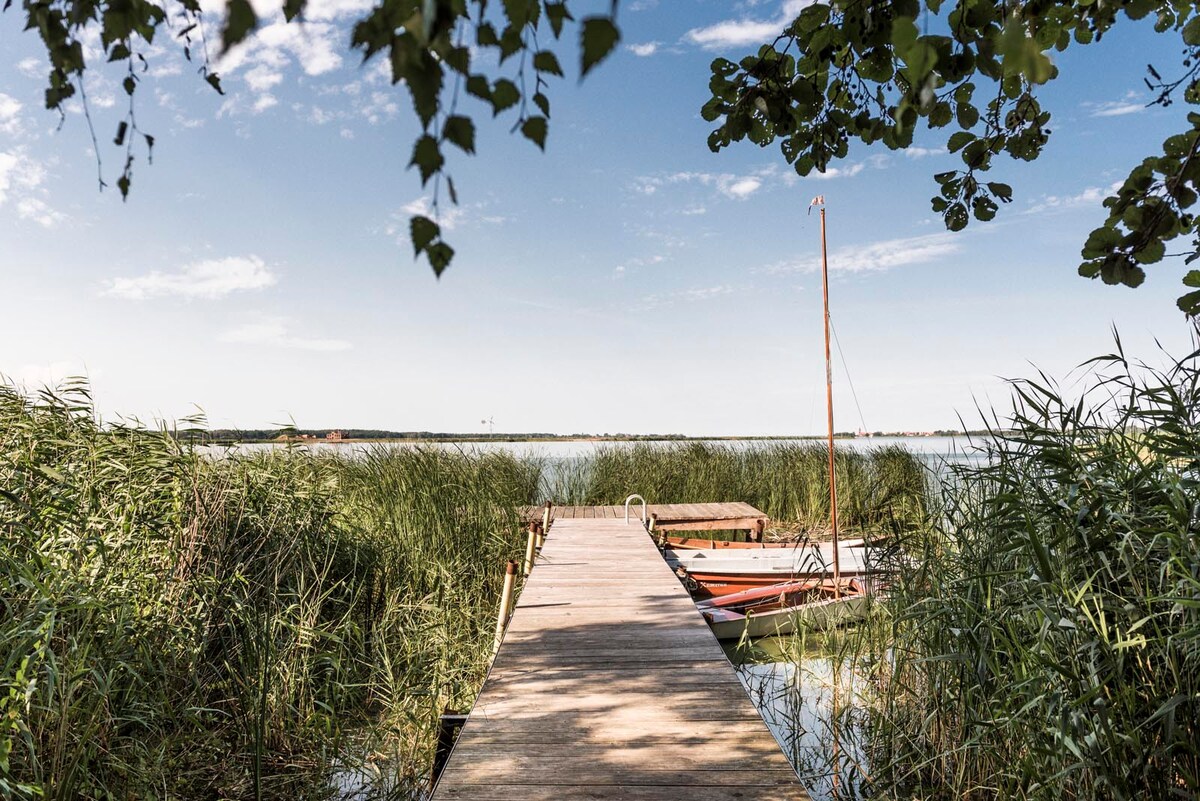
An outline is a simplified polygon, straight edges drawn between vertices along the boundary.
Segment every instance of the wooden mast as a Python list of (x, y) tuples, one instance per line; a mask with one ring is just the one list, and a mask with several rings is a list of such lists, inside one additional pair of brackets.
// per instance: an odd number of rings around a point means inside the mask
[(841, 584), (838, 542), (837, 497), (835, 476), (834, 427), (830, 338), (830, 325), (826, 234), (826, 212), (823, 196), (817, 196), (811, 205), (819, 205), (821, 238), (822, 273), (823, 289), (825, 355), (826, 368), (829, 478), (830, 500), (830, 518), (832, 533), (834, 597), (840, 597)]

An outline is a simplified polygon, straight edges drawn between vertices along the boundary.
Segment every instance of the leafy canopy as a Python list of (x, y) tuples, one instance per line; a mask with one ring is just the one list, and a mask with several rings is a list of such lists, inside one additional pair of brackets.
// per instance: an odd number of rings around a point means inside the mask
[[(423, 129), (414, 142), (409, 166), (417, 168), (423, 188), (433, 182), (433, 210), (436, 219), (443, 186), (454, 204), (458, 195), (445, 163), (448, 145), (472, 156), (475, 152), (476, 118), (458, 108), (464, 95), (478, 99), (494, 118), (506, 112), (515, 117), (511, 128), (544, 150), (550, 114), (549, 79), (565, 76), (558, 57), (546, 40), (560, 41), (568, 24), (574, 24), (573, 0), (380, 0), (353, 27), (351, 44), (365, 59), (385, 58), (390, 62), (393, 84), (404, 84)], [(158, 37), (171, 36), (215, 92), (225, 93), (204, 33), (218, 22), (202, 12), (199, 0), (21, 0), (29, 30), (36, 30), (45, 47), (50, 65), (44, 104), (63, 115), (66, 102), (78, 95), (92, 127), (83, 80), (87, 66), (83, 41), (90, 31), (98, 34), (107, 62), (124, 64), (128, 110), (118, 125), (114, 144), (123, 149), (124, 166), (116, 184), (123, 197), (128, 195), (139, 137), (150, 158), (155, 138), (137, 128), (134, 99), (148, 67), (143, 51)], [(586, 16), (578, 21), (581, 78), (613, 52), (621, 36), (616, 24), (617, 0), (612, 0), (605, 13)], [(455, 255), (435, 219), (417, 214), (410, 219), (410, 233), (416, 257), (423, 255), (439, 276)], [(260, 21), (249, 0), (229, 0), (220, 25), (220, 50), (225, 51), (252, 36)], [(303, 24), (307, 0), (283, 0), (282, 12), (288, 23)], [(7, 12), (15, 0), (4, 0), (3, 10)], [(480, 64), (498, 64), (487, 70)]]
[[(940, 189), (931, 204), (952, 232), (992, 218), (1014, 195), (1009, 184), (984, 179), (999, 155), (1028, 162), (1039, 158), (1050, 135), (1050, 114), (1037, 99), (1038, 90), (1059, 75), (1049, 53), (1100, 40), (1118, 21), (1151, 18), (1158, 32), (1181, 38), (1180, 74), (1165, 79), (1151, 64), (1146, 81), (1158, 104), (1200, 103), (1200, 17), (1196, 2), (1178, 0), (961, 0), (951, 5), (939, 0), (833, 0), (807, 7), (778, 37), (738, 63), (720, 57), (712, 63), (711, 98), (702, 108), (704, 119), (718, 124), (707, 141), (714, 152), (743, 138), (762, 146), (778, 141), (784, 158), (803, 177), (847, 155), (852, 138), (901, 150), (911, 145), (918, 125), (946, 132), (947, 150), (960, 155), (963, 167), (933, 176)], [(436, 220), (443, 186), (453, 204), (458, 196), (447, 166), (447, 145), (471, 156), (476, 152), (476, 120), (459, 102), (471, 95), (496, 117), (506, 113), (516, 131), (544, 150), (550, 117), (549, 80), (565, 75), (558, 56), (545, 40), (560, 41), (567, 26), (575, 24), (572, 0), (380, 0), (353, 27), (351, 44), (367, 58), (388, 58), (394, 83), (405, 85), (422, 128), (413, 144), (410, 167), (416, 167), (423, 187), (433, 183), (433, 217), (412, 216), (409, 229), (416, 257), (423, 255), (439, 276), (455, 254)], [(143, 142), (149, 158), (155, 140), (137, 127), (133, 101), (147, 64), (141, 52), (164, 26), (215, 91), (224, 92), (210, 61), (200, 0), (21, 0), (28, 28), (39, 32), (50, 62), (45, 106), (62, 114), (65, 102), (78, 94), (87, 111), (82, 79), (87, 66), (81, 41), (88, 28), (96, 28), (108, 61), (125, 64), (129, 107), (112, 141), (124, 150), (124, 167), (116, 184), (124, 197), (129, 192), (137, 142)], [(1200, 257), (1200, 219), (1193, 213), (1200, 177), (1200, 113), (1189, 113), (1188, 126), (1133, 169), (1116, 194), (1104, 201), (1109, 214), (1082, 247), (1081, 275), (1135, 288), (1145, 280), (1145, 265), (1163, 261), (1169, 241), (1191, 235), (1187, 264)], [(614, 0), (606, 13), (583, 17), (577, 24), (581, 78), (607, 57), (620, 41)], [(249, 0), (229, 0), (219, 33), (224, 50), (252, 36), (259, 20)], [(1192, 270), (1182, 279), (1189, 290), (1177, 303), (1187, 314), (1200, 314), (1200, 270)], [(287, 21), (302, 24), (307, 0), (282, 0)]]
[[(707, 121), (719, 123), (707, 140), (713, 152), (744, 138), (763, 147), (777, 141), (784, 157), (802, 177), (846, 156), (852, 139), (900, 150), (911, 145), (918, 125), (946, 132), (946, 148), (961, 157), (962, 167), (933, 176), (940, 189), (930, 202), (952, 232), (965, 228), (971, 219), (991, 221), (1001, 205), (1013, 201), (1010, 185), (984, 179), (999, 155), (1028, 162), (1039, 158), (1050, 135), (1050, 112), (1040, 104), (1036, 93), (1060, 73), (1048, 53), (1095, 42), (1120, 21), (1152, 18), (1157, 32), (1182, 39), (1181, 75), (1165, 79), (1151, 64), (1146, 82), (1161, 106), (1170, 105), (1179, 89), (1186, 103), (1200, 103), (1200, 19), (1196, 3), (1183, 0), (964, 0), (948, 5), (941, 0), (835, 1), (806, 7), (776, 40), (736, 63), (720, 57), (711, 64), (711, 96), (701, 111)], [(1165, 140), (1161, 150), (1135, 167), (1115, 195), (1103, 201), (1109, 217), (1086, 239), (1079, 274), (1135, 288), (1145, 280), (1144, 266), (1164, 260), (1167, 242), (1184, 235), (1193, 236), (1186, 263), (1200, 258), (1200, 229), (1194, 211), (1200, 174), (1200, 113), (1189, 113), (1187, 129)], [(1190, 315), (1200, 314), (1200, 291), (1190, 291), (1179, 299), (1178, 306)], [(1191, 270), (1183, 280), (1188, 289), (1200, 290), (1200, 270)]]

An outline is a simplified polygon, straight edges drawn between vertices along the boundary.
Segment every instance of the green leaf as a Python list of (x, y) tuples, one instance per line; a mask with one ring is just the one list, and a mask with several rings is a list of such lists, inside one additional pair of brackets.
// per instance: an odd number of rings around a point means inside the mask
[(547, 132), (547, 120), (543, 117), (535, 116), (531, 116), (522, 124), (521, 129), (522, 134), (536, 144), (544, 151)]
[(976, 135), (965, 131), (960, 131), (953, 134), (949, 139), (947, 145), (950, 152), (953, 153), (960, 150), (968, 144), (976, 139)]
[(494, 83), (491, 93), (491, 100), (495, 116), (514, 105), (520, 100), (520, 92), (512, 81), (502, 77)]
[(468, 77), (466, 84), (466, 90), (469, 94), (486, 101), (491, 102), (492, 96), (487, 78), (482, 75), (476, 74)]
[(446, 118), (443, 125), (442, 138), (451, 142), (468, 154), (475, 154), (475, 127), (472, 119), (461, 115), (453, 115)]
[(546, 118), (550, 117), (550, 105), (547, 96), (540, 92), (534, 94), (532, 100)]
[(222, 35), (223, 48), (227, 50), (234, 45), (242, 41), (254, 30), (258, 21), (252, 6), (248, 0), (229, 0), (227, 7), (227, 15), (226, 22)]
[(416, 215), (410, 219), (410, 235), (414, 250), (414, 259), (440, 236), (440, 226), (432, 220), (424, 216)]
[(565, 20), (573, 20), (566, 6), (565, 2), (545, 2), (544, 9), (548, 20), (551, 26), (554, 35), (557, 39), (561, 34), (562, 29)]
[(123, 43), (117, 43), (111, 49), (108, 60), (110, 63), (130, 58), (131, 53), (127, 45)]
[(547, 50), (543, 50), (536, 53), (533, 58), (533, 65), (535, 70), (562, 77), (563, 73), (556, 55), (552, 52)]
[(223, 96), (225, 93), (221, 85), (219, 77), (217, 73), (208, 73), (205, 77), (206, 82), (212, 86), (218, 93), (218, 94)]
[(425, 251), (430, 264), (436, 276), (439, 277), (450, 264), (454, 255), (454, 251), (449, 245), (444, 242), (439, 242), (436, 244), (432, 245)]
[(997, 182), (988, 182), (986, 185), (990, 192), (1003, 202), (1012, 202), (1012, 188), (1008, 184)]
[(417, 165), (422, 178), (422, 186), (427, 183), (430, 177), (440, 170), (444, 163), (444, 158), (436, 140), (431, 136), (426, 134), (419, 137), (415, 144), (413, 154), (408, 166)]
[(1200, 315), (1200, 291), (1194, 291), (1184, 295), (1177, 300), (1177, 306), (1185, 313), (1191, 316), (1195, 316)]
[(285, 0), (283, 7), (283, 11), (285, 18), (289, 22), (301, 16), (304, 10), (306, 4), (306, 0)]
[(1200, 270), (1191, 270), (1183, 277), (1182, 281), (1185, 286), (1196, 288), (1200, 288)]
[(610, 54), (620, 40), (620, 33), (610, 17), (590, 17), (583, 20), (581, 26), (581, 77), (586, 76), (590, 71)]
[(132, 96), (136, 88), (136, 80), (133, 75), (128, 75), (123, 79), (122, 85), (127, 95)]

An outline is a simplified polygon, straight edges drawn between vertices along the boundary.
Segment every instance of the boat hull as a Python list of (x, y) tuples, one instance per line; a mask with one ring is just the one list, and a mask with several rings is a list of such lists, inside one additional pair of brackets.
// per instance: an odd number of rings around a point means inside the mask
[(732, 614), (721, 615), (719, 610), (703, 613), (716, 637), (722, 640), (732, 640), (787, 635), (801, 630), (820, 631), (862, 620), (866, 617), (869, 601), (865, 594), (856, 594), (840, 598), (809, 602), (798, 606), (746, 615)]

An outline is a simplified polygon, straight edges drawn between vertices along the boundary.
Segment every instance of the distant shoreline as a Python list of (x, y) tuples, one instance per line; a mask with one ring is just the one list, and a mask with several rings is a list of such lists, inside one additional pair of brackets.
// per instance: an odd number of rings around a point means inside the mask
[[(210, 432), (178, 432), (176, 437), (193, 443), (209, 445), (271, 444), (278, 445), (337, 445), (389, 443), (428, 444), (598, 443), (627, 443), (650, 442), (659, 443), (775, 441), (825, 441), (828, 435), (816, 434), (803, 435), (713, 436), (651, 435), (586, 435), (508, 434), (484, 435), (450, 434), (379, 436), (343, 436), (329, 439), (328, 432), (300, 432), (293, 434), (253, 431), (243, 432), (215, 431)], [(879, 432), (866, 435), (849, 432), (838, 432), (833, 436), (837, 440), (906, 439), (918, 439), (940, 437), (961, 437), (987, 434), (983, 430), (970, 432), (941, 430), (934, 432)]]

